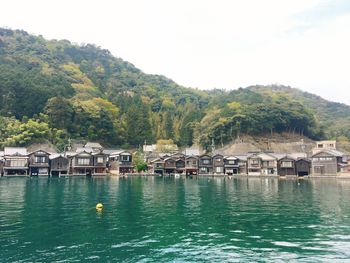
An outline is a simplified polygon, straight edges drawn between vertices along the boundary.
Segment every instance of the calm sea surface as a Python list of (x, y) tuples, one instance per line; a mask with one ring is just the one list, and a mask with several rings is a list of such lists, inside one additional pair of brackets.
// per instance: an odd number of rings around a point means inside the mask
[[(293, 261), (314, 262), (350, 262), (350, 181), (332, 179), (294, 180), (263, 179), (257, 178), (225, 180), (221, 178), (183, 179), (151, 177), (123, 178), (71, 178), (67, 179), (27, 178), (0, 178), (0, 262), (113, 262), (277, 262)], [(95, 211), (95, 205), (98, 201), (104, 203), (104, 211), (100, 213)]]

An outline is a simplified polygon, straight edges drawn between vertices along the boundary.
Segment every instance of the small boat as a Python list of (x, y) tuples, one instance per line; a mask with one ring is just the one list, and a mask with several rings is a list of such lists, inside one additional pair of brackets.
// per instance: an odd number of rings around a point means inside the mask
[(176, 178), (180, 178), (180, 174), (176, 173), (175, 173), (174, 177)]

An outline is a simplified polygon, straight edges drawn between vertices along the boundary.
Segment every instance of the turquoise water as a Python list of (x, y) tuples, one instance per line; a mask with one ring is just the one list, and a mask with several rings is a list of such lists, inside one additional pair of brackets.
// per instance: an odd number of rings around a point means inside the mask
[[(0, 178), (0, 256), (1, 262), (132, 262), (272, 262), (299, 261), (310, 262), (343, 262), (350, 261), (350, 181), (331, 179), (295, 180), (262, 179), (258, 178), (225, 180), (221, 178), (183, 179), (151, 177), (130, 177), (126, 179), (118, 178), (58, 178), (54, 179), (40, 178)], [(96, 212), (94, 207), (97, 202), (104, 203), (104, 211), (100, 213)]]

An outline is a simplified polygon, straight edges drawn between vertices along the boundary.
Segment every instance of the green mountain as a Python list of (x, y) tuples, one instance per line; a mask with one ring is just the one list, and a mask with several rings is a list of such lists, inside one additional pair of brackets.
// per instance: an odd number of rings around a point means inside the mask
[[(150, 143), (162, 139), (171, 139), (181, 146), (196, 144), (209, 145), (213, 139), (217, 143), (228, 143), (239, 134), (261, 135), (266, 133), (283, 132), (299, 133), (314, 139), (330, 136), (350, 135), (344, 124), (343, 116), (347, 118), (350, 106), (332, 103), (311, 94), (307, 96), (300, 91), (285, 87), (252, 87), (226, 92), (221, 90), (203, 91), (184, 87), (163, 76), (146, 74), (128, 62), (113, 56), (109, 51), (90, 44), (81, 46), (73, 44), (66, 40), (47, 40), (40, 36), (34, 36), (20, 30), (0, 29), (0, 145), (23, 145), (48, 140), (62, 149), (68, 138), (99, 141), (107, 145), (137, 146), (145, 142)], [(324, 128), (323, 127), (341, 127), (345, 130)]]

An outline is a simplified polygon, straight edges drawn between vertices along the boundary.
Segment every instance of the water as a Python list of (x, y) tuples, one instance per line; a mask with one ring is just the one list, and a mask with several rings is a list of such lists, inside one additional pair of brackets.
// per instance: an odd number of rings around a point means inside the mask
[[(7, 262), (147, 262), (277, 262), (293, 261), (316, 262), (344, 262), (350, 260), (350, 181), (331, 179), (297, 180), (262, 179), (257, 178), (226, 180), (219, 178), (188, 179), (131, 177), (126, 179), (112, 178), (100, 178), (90, 179), (82, 178), (58, 179), (28, 178), (0, 178), (0, 262)], [(94, 207), (97, 202), (104, 203), (104, 211), (100, 213), (96, 212)]]

